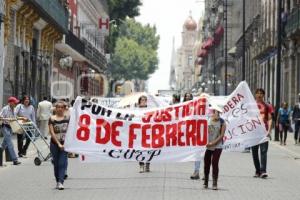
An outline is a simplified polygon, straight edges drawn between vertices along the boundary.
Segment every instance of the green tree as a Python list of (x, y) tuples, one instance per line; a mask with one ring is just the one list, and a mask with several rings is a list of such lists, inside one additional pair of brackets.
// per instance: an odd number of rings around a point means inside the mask
[[(108, 0), (108, 5), (110, 17), (111, 20), (121, 19), (124, 20), (127, 16), (131, 18), (132, 18), (139, 15), (139, 6), (143, 5), (142, 4), (140, 0)], [(119, 23), (118, 21), (117, 23)]]
[(110, 71), (115, 80), (119, 80), (123, 78), (126, 80), (139, 79), (143, 80), (147, 80), (150, 74), (154, 72), (157, 67), (158, 60), (156, 51), (150, 50), (146, 47), (140, 45), (135, 41), (126, 37), (122, 37), (117, 40), (114, 56), (113, 54), (110, 64)]
[(157, 52), (159, 41), (159, 37), (156, 33), (156, 27), (151, 27), (149, 24), (144, 26), (132, 19), (127, 19), (119, 28), (119, 36), (116, 41), (116, 45), (114, 49), (114, 53), (112, 54), (112, 58), (109, 64), (109, 69), (113, 78), (117, 80), (123, 78), (127, 80), (136, 79), (147, 80), (150, 74), (154, 73), (157, 68), (158, 63), (158, 59)]

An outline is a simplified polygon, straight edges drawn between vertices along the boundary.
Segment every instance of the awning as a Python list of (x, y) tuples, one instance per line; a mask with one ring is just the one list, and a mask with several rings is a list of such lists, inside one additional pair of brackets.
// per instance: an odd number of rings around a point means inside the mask
[(204, 57), (208, 55), (208, 51), (204, 49), (199, 49), (197, 53), (197, 56), (200, 57)]
[(199, 65), (203, 65), (204, 63), (204, 59), (202, 58), (197, 58), (197, 64)]
[(222, 37), (224, 33), (224, 29), (220, 24), (215, 31), (214, 36), (218, 38)]
[(204, 49), (208, 50), (212, 47), (214, 43), (214, 39), (213, 38), (209, 38), (203, 43), (202, 48), (203, 49)]

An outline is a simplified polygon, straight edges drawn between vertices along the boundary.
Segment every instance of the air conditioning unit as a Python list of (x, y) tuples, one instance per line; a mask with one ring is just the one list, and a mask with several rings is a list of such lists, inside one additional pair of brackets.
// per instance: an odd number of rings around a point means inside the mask
[(62, 58), (61, 58), (59, 62), (60, 66), (63, 68), (71, 68), (73, 63), (72, 57), (70, 56)]

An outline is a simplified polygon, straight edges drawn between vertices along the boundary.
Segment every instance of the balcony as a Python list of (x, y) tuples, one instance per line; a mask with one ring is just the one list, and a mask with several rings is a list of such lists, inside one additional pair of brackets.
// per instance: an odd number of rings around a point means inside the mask
[(96, 70), (100, 71), (105, 69), (106, 67), (106, 57), (101, 53), (89, 42), (85, 39), (83, 38), (82, 40), (85, 46), (84, 51), (85, 49), (84, 55), (87, 59), (93, 63), (94, 69), (96, 66)]
[(300, 8), (296, 8), (298, 9), (293, 10), (289, 15), (287, 19), (287, 22), (285, 28), (285, 32), (287, 35), (287, 36), (291, 37), (296, 36), (299, 31), (300, 27)]
[(65, 43), (67, 44), (75, 50), (82, 55), (86, 54), (85, 53), (85, 46), (83, 42), (70, 31), (69, 31), (67, 35), (66, 34)]
[(68, 33), (68, 18), (69, 18), (67, 9), (62, 4), (60, 0), (27, 0), (31, 3), (32, 3), (41, 16), (43, 16), (48, 23), (52, 23), (56, 25), (59, 30), (66, 34)]

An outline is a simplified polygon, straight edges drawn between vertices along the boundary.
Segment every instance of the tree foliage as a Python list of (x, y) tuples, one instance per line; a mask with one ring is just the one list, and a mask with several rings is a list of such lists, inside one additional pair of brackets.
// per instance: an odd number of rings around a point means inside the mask
[(110, 19), (122, 19), (124, 20), (127, 16), (131, 18), (132, 18), (139, 15), (139, 6), (143, 5), (142, 4), (140, 0), (107, 0), (108, 4), (110, 16)]
[(119, 79), (123, 78), (127, 80), (136, 79), (147, 80), (152, 73), (157, 69), (158, 61), (157, 51), (159, 42), (159, 36), (156, 35), (156, 28), (149, 25), (144, 26), (132, 19), (127, 19), (121, 26), (119, 29), (119, 36), (116, 41), (116, 45), (111, 60), (109, 64), (109, 68), (112, 75), (115, 79)]

